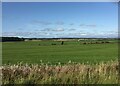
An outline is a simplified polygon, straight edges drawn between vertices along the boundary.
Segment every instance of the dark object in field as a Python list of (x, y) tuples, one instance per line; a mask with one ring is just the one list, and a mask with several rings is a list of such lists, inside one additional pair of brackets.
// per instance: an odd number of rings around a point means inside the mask
[(39, 46), (41, 45), (40, 43)]
[(102, 42), (100, 43), (104, 43), (106, 42)]
[(64, 41), (62, 41), (61, 44), (62, 46), (64, 43)]
[(107, 41), (107, 42), (104, 43), (111, 43)]
[(98, 42), (96, 42), (96, 44), (101, 44)]
[(85, 41), (83, 44), (87, 44)]
[(57, 45), (53, 43), (52, 43), (51, 45)]

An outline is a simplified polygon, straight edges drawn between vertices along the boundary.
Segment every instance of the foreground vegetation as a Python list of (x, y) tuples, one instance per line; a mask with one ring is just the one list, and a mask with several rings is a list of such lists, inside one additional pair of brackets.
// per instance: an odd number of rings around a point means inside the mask
[(70, 61), (67, 63), (63, 65), (62, 66), (59, 62), (58, 65), (53, 65), (45, 64), (41, 61), (42, 62), (38, 65), (39, 64), (25, 64), (21, 63), (14, 65), (2, 65), (4, 66), (0, 67), (0, 70), (2, 70), (2, 83), (5, 84), (117, 84), (118, 82), (118, 77), (119, 79), (118, 72), (118, 61), (115, 61), (101, 62), (97, 64), (92, 65), (92, 64), (90, 65), (72, 62)]

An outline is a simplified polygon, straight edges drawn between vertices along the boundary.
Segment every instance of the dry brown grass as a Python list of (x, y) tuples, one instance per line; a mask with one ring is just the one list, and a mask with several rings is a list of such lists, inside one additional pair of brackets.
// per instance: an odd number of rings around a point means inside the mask
[(49, 65), (41, 63), (40, 65), (36, 64), (22, 64), (20, 63), (16, 65), (5, 65), (0, 67), (0, 70), (2, 70), (2, 83), (5, 84), (117, 84), (118, 82), (118, 62), (116, 61), (111, 61), (104, 63), (105, 62), (98, 63), (100, 64), (90, 65), (77, 63), (73, 63), (70, 61), (64, 65), (61, 65), (60, 63), (57, 65)]

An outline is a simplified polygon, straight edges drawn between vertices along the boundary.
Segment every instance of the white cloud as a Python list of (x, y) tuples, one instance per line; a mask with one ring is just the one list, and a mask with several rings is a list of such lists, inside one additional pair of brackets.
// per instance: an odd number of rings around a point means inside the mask
[(111, 38), (118, 37), (118, 32), (116, 31), (108, 31), (94, 32), (87, 32), (83, 31), (75, 32), (71, 32), (67, 31), (69, 32), (64, 32), (64, 28), (56, 28), (58, 29), (53, 29), (49, 31), (48, 30), (46, 31), (29, 32), (3, 32), (2, 35), (5, 36), (11, 36), (16, 37), (14, 36), (23, 37), (30, 37), (34, 38), (35, 37), (40, 38), (44, 38), (49, 37), (47, 38), (51, 37), (49, 38), (56, 37), (77, 37), (92, 38), (102, 38), (100, 37), (104, 38), (108, 37)]

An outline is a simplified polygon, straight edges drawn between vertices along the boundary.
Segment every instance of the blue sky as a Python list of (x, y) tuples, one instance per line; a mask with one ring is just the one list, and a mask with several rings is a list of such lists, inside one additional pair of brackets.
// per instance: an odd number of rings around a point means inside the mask
[(118, 29), (118, 4), (114, 2), (38, 2), (15, 2), (3, 2), (2, 5), (2, 16), (3, 32), (3, 36), (9, 36), (28, 37), (44, 38), (69, 37), (87, 37), (85, 38), (94, 37), (117, 37)]

